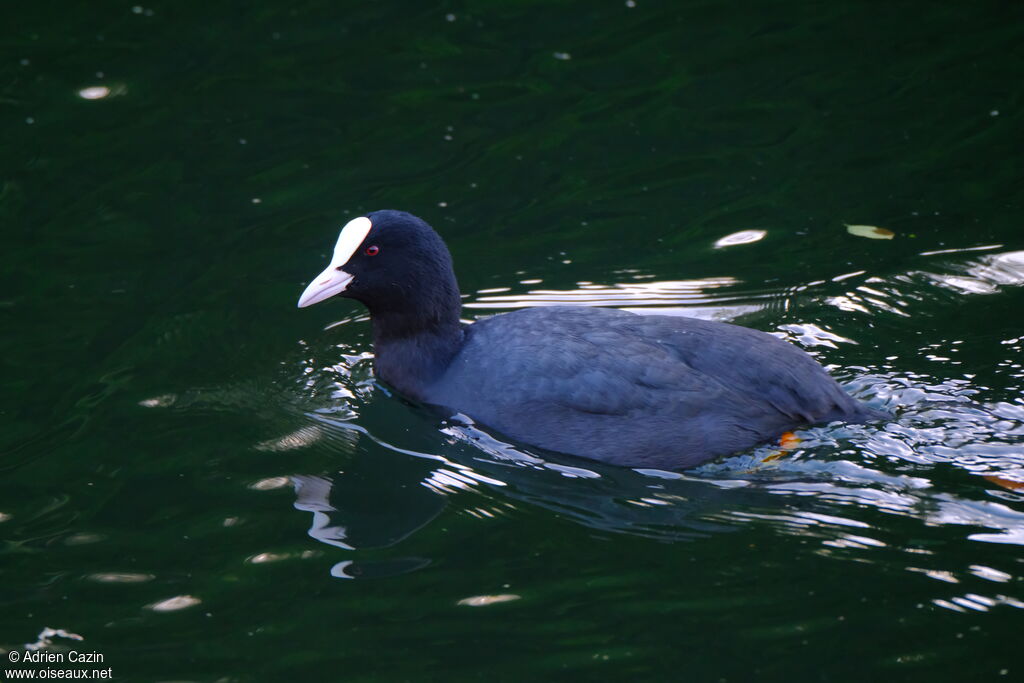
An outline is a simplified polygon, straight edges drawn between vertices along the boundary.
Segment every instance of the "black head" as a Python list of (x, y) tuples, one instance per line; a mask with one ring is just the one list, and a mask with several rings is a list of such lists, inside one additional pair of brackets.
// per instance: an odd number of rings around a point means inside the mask
[(423, 220), (406, 212), (382, 209), (352, 220), (342, 229), (330, 265), (311, 282), (300, 298), (298, 306), (305, 307), (334, 296), (351, 298), (366, 304), (374, 318), (381, 316), (403, 321), (402, 326), (425, 324), (441, 316), (447, 317), (454, 305), (456, 319), (460, 308), (460, 299), (449, 252), (439, 235)]

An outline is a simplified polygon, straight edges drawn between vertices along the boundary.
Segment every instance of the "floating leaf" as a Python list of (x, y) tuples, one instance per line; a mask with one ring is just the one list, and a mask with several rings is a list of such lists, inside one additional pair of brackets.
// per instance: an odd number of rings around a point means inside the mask
[(82, 99), (92, 100), (101, 99), (109, 96), (111, 92), (109, 87), (103, 86), (92, 86), (79, 90), (78, 94)]
[(290, 555), (287, 553), (283, 553), (263, 552), (248, 558), (248, 562), (255, 564), (259, 564), (279, 561), (289, 559)]
[(255, 445), (256, 450), (275, 452), (281, 452), (308, 447), (317, 441), (323, 436), (322, 431), (317, 425), (307, 425), (291, 433), (275, 439), (266, 440)]
[(482, 595), (464, 598), (458, 601), (457, 605), (470, 606), (483, 606), (512, 601), (520, 599), (520, 595), (510, 594), (498, 594), (496, 595)]
[(856, 236), (872, 239), (893, 239), (896, 234), (892, 231), (887, 229), (869, 225), (854, 225), (846, 224), (847, 232)]
[(151, 610), (159, 612), (166, 612), (175, 611), (191, 607), (200, 603), (200, 599), (190, 595), (180, 595), (146, 606)]
[(1024, 490), (1024, 481), (993, 475), (985, 475), (983, 478), (997, 485), (1010, 490), (1019, 491)]
[(288, 477), (273, 477), (260, 480), (250, 485), (249, 488), (252, 489), (262, 491), (277, 489), (289, 485), (291, 482)]
[(104, 583), (140, 583), (150, 581), (156, 577), (150, 574), (123, 572), (104, 572), (102, 573), (95, 573), (88, 576), (91, 580)]

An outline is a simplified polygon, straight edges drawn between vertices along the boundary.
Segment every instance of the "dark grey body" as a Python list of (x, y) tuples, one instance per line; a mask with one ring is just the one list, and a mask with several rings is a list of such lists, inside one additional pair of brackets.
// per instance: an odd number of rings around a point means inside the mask
[(517, 440), (559, 452), (631, 467), (680, 468), (755, 446), (801, 425), (836, 420), (859, 422), (884, 416), (853, 399), (805, 352), (769, 334), (728, 324), (681, 317), (637, 315), (617, 310), (562, 306), (527, 309), (478, 321), (465, 329), (465, 340), (443, 375), (423, 392), (422, 400), (466, 415)]

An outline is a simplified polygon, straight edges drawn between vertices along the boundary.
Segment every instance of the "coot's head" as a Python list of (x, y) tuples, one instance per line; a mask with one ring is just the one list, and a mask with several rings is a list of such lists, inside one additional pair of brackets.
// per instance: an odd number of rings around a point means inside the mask
[(403, 211), (381, 210), (350, 220), (342, 229), (328, 267), (310, 282), (298, 301), (298, 307), (306, 307), (334, 296), (350, 298), (360, 301), (370, 309), (371, 314), (383, 313), (435, 317), (440, 309), (458, 307), (459, 297), (449, 252), (438, 234), (422, 219)]

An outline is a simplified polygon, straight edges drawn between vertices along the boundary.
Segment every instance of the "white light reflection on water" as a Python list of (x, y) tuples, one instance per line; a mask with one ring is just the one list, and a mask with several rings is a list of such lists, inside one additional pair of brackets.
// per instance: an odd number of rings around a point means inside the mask
[[(875, 310), (909, 318), (915, 306), (924, 304), (933, 297), (935, 286), (960, 295), (992, 295), (1005, 288), (1024, 284), (1024, 251), (1007, 251), (960, 263), (949, 263), (945, 273), (937, 270), (912, 270), (885, 278), (874, 276), (866, 278), (863, 283), (845, 293), (826, 297), (825, 302), (844, 311), (869, 314)], [(948, 254), (995, 248), (998, 244), (985, 247), (941, 250), (936, 252), (925, 252), (921, 255)]]
[(713, 246), (717, 249), (739, 245), (750, 244), (761, 240), (767, 235), (767, 231), (758, 229), (750, 229), (737, 232), (727, 235), (717, 240)]
[(987, 256), (965, 266), (966, 275), (961, 276), (926, 273), (924, 275), (933, 279), (938, 284), (971, 293), (993, 293), (1002, 287), (1024, 285), (1024, 251), (1012, 251)]
[(103, 86), (93, 86), (79, 90), (78, 94), (82, 99), (91, 100), (95, 100), (105, 98), (111, 94), (110, 88)]
[[(464, 307), (470, 309), (511, 309), (531, 307), (565, 305), (614, 307), (640, 313), (656, 313), (664, 315), (680, 315), (709, 319), (731, 319), (762, 309), (757, 300), (777, 298), (777, 293), (750, 292), (725, 294), (722, 290), (736, 288), (742, 282), (732, 277), (686, 280), (638, 282), (621, 282), (608, 285), (580, 281), (577, 288), (568, 290), (538, 289), (521, 292), (497, 294), (487, 293), (465, 303)], [(642, 274), (631, 272), (632, 278), (643, 278)]]

